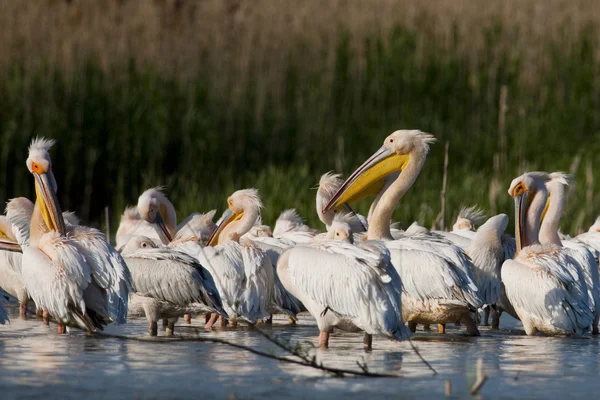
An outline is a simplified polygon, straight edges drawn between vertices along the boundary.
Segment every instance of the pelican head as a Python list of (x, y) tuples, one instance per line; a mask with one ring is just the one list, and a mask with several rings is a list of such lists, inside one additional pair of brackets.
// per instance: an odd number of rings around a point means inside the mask
[(176, 231), (176, 213), (173, 205), (164, 194), (161, 187), (154, 187), (143, 192), (138, 199), (137, 211), (142, 219), (152, 224), (156, 224), (166, 239), (167, 243), (172, 241)]
[[(525, 241), (525, 232), (526, 220), (528, 212), (535, 195), (542, 190), (546, 194), (545, 184), (551, 177), (545, 172), (528, 172), (516, 178), (512, 181), (508, 190), (508, 194), (515, 199), (515, 226), (516, 232), (515, 236), (517, 247), (517, 251), (521, 250)], [(538, 219), (535, 225), (539, 224), (539, 219), (542, 215), (534, 216)]]
[(327, 234), (327, 238), (333, 240), (344, 241), (353, 244), (352, 225), (357, 217), (351, 214), (337, 213), (333, 221)]
[(227, 233), (226, 237), (220, 238), (221, 234), (226, 227), (233, 222), (241, 220), (246, 215), (255, 216), (248, 228), (249, 232), (259, 216), (260, 210), (263, 206), (259, 196), (258, 189), (252, 188), (235, 191), (228, 199), (228, 210), (225, 211), (211, 237), (207, 245), (212, 246), (223, 240), (238, 240), (245, 232), (232, 231)]
[(140, 249), (153, 248), (157, 247), (153, 241), (149, 238), (145, 236), (140, 236), (136, 235), (131, 237), (127, 242), (119, 251), (121, 254), (126, 255), (134, 252)]
[(466, 229), (472, 231), (476, 231), (476, 227), (480, 225), (485, 221), (485, 215), (484, 211), (476, 206), (471, 207), (462, 207), (457, 218), (456, 222), (453, 226), (454, 231)]
[(385, 185), (385, 178), (391, 174), (405, 169), (413, 156), (424, 160), (429, 150), (429, 144), (434, 142), (435, 138), (431, 135), (417, 130), (398, 130), (389, 135), (384, 141), (383, 146), (378, 150), (349, 177), (332, 197), (323, 209), (323, 213), (333, 209), (339, 209), (343, 204), (357, 201), (367, 197), (377, 195)]
[(34, 177), (37, 201), (39, 205), (43, 219), (47, 227), (50, 231), (54, 230), (63, 236), (66, 232), (65, 224), (57, 197), (57, 186), (55, 178), (52, 171), (52, 164), (49, 152), (55, 141), (43, 138), (36, 138), (32, 142), (29, 148), (29, 155), (26, 161), (26, 165)]

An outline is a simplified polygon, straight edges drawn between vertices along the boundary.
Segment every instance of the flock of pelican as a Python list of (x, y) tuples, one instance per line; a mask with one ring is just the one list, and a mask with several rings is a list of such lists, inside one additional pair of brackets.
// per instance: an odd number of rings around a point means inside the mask
[[(285, 314), (293, 325), (299, 313), (310, 312), (319, 327), (319, 347), (327, 347), (333, 329), (364, 333), (364, 347), (371, 348), (373, 334), (396, 340), (408, 339), (421, 324), (426, 331), (434, 323), (443, 334), (448, 323), (462, 323), (468, 335), (479, 336), (480, 311), (485, 310), (485, 325), (492, 314), (492, 329), (498, 329), (503, 311), (522, 321), (526, 334), (568, 335), (597, 334), (600, 311), (600, 290), (598, 256), (600, 249), (600, 217), (587, 233), (571, 238), (558, 233), (571, 177), (561, 173), (528, 172), (512, 180), (507, 192), (515, 201), (515, 237), (505, 233), (510, 218), (501, 213), (486, 220), (479, 208), (463, 208), (451, 232), (431, 231), (414, 223), (405, 232), (391, 222), (394, 209), (417, 179), (435, 137), (417, 130), (397, 130), (386, 138), (382, 146), (343, 182), (339, 174), (327, 173), (321, 177), (316, 197), (316, 212), (326, 228), (323, 233), (308, 227), (294, 209), (283, 211), (272, 230), (261, 221), (262, 202), (256, 189), (238, 190), (227, 199), (227, 209), (215, 224), (215, 211), (192, 214), (178, 223), (176, 209), (160, 188), (151, 188), (142, 193), (136, 206), (124, 210), (114, 248), (100, 231), (81, 225), (73, 213), (61, 212), (49, 150), (55, 142), (41, 138), (32, 141), (26, 164), (34, 179), (36, 203), (24, 198), (11, 199), (0, 219), (0, 287), (19, 301), (21, 317), (26, 318), (32, 301), (46, 325), (51, 319), (57, 322), (59, 335), (67, 332), (67, 326), (82, 328), (91, 333), (111, 323), (124, 324), (129, 316), (145, 316), (150, 335), (157, 335), (159, 320), (167, 335), (172, 335), (179, 317), (189, 324), (193, 316), (203, 315), (205, 329), (270, 322), (274, 314)], [(353, 212), (349, 204), (374, 196), (367, 218)], [(0, 303), (0, 323), (9, 320)]]

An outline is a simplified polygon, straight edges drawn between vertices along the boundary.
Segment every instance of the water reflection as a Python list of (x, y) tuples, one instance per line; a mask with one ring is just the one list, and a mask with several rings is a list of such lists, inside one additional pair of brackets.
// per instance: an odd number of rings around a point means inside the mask
[[(461, 335), (458, 329), (450, 327), (446, 336), (420, 332), (414, 343), (441, 375), (434, 378), (406, 342), (396, 343), (376, 337), (372, 352), (362, 351), (362, 335), (338, 332), (332, 337), (330, 350), (320, 350), (310, 346), (316, 343), (318, 331), (311, 317), (302, 317), (297, 326), (289, 326), (284, 319), (276, 319), (274, 326), (260, 327), (282, 339), (302, 343), (320, 363), (337, 368), (358, 369), (356, 362), (366, 363), (372, 372), (399, 373), (400, 379), (335, 378), (309, 368), (270, 360), (242, 350), (223, 345), (163, 338), (150, 341), (142, 341), (103, 336), (89, 337), (79, 330), (62, 337), (56, 335), (54, 326), (44, 327), (39, 319), (21, 320), (15, 317), (19, 310), (8, 308), (13, 318), (10, 325), (0, 327), (0, 357), (2, 398), (35, 397), (42, 387), (47, 394), (69, 399), (124, 397), (144, 398), (253, 397), (271, 396), (328, 398), (342, 395), (347, 398), (365, 398), (374, 396), (439, 397), (444, 395), (444, 381), (450, 379), (455, 397), (465, 397), (474, 381), (477, 359), (483, 359), (483, 371), (490, 377), (482, 392), (482, 397), (500, 394), (505, 397), (552, 397), (560, 393), (588, 396), (600, 390), (600, 339), (593, 337), (565, 338), (528, 337), (523, 335), (518, 322), (507, 319), (501, 332), (490, 333), (485, 327), (481, 338), (468, 338)], [(276, 354), (284, 353), (256, 332), (244, 328), (209, 332), (200, 329), (200, 321), (196, 320), (193, 327), (177, 326), (177, 338), (208, 337), (212, 336)], [(142, 318), (123, 326), (108, 326), (107, 333), (136, 338), (146, 338), (146, 324)]]

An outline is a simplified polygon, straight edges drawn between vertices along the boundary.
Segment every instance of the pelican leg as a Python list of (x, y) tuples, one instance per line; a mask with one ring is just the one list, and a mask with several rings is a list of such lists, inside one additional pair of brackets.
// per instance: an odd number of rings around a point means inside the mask
[(49, 325), (49, 322), (50, 316), (47, 310), (43, 310), (43, 324), (45, 325)]
[(462, 322), (466, 325), (467, 335), (472, 336), (480, 336), (480, 332), (479, 332), (477, 327), (477, 323), (473, 321), (473, 319), (468, 316), (464, 316), (466, 317), (463, 317)]
[(168, 324), (165, 331), (166, 336), (172, 336), (174, 333), (175, 327), (175, 323), (177, 319), (169, 319), (168, 322)]
[(328, 348), (329, 338), (329, 332), (325, 332), (321, 331), (319, 337), (319, 342), (318, 347), (321, 348), (326, 349)]
[(191, 320), (192, 320), (191, 314), (184, 314), (184, 323), (187, 324), (191, 324)]
[(431, 331), (431, 327), (430, 324), (424, 324), (423, 326), (423, 330), (428, 332)]
[(35, 311), (36, 316), (41, 317), (43, 317), (43, 310), (39, 308), (36, 308), (36, 313)]
[(372, 350), (372, 335), (370, 334), (365, 333), (363, 342), (364, 346), (364, 349), (368, 351)]
[(296, 325), (296, 320), (294, 318), (290, 317), (288, 317), (288, 321), (290, 325)]
[(492, 313), (492, 320), (491, 329), (494, 330), (499, 330), (499, 326), (500, 318), (503, 312), (504, 311), (493, 309), (491, 313)]
[(219, 323), (221, 328), (227, 327), (228, 323), (228, 320), (225, 318), (221, 316), (219, 319)]
[(148, 331), (150, 336), (157, 336), (158, 330), (158, 325), (156, 321), (149, 321), (149, 327)]
[(484, 321), (484, 326), (489, 326), (489, 320), (491, 308), (490, 306), (486, 306), (484, 309), (484, 318), (483, 323)]
[(416, 332), (417, 323), (413, 322), (408, 322), (408, 326), (411, 332)]
[(205, 324), (207, 324), (210, 320), (213, 314), (209, 313), (208, 313), (206, 314), (205, 315)]
[(215, 313), (211, 313), (213, 314), (207, 314), (207, 318), (208, 317), (205, 325), (204, 328), (209, 330), (213, 328), (212, 327), (216, 322), (219, 317), (219, 315)]
[(446, 324), (438, 324), (438, 333), (443, 334), (447, 333), (446, 332)]
[(66, 334), (66, 328), (65, 324), (61, 321), (59, 321), (57, 325), (57, 328), (58, 334)]
[(237, 328), (238, 324), (238, 323), (237, 319), (231, 319), (230, 321), (229, 319), (230, 327), (233, 328)]
[(27, 303), (25, 302), (26, 303), (22, 303), (19, 305), (20, 317), (22, 319), (27, 319)]
[(163, 318), (165, 319), (162, 319), (162, 325), (163, 329), (166, 329), (168, 327), (169, 321), (167, 318)]

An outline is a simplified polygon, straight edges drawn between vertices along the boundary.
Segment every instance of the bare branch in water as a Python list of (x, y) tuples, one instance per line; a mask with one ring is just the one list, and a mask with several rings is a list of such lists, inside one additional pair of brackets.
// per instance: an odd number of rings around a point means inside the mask
[(183, 338), (171, 337), (167, 339), (152, 337), (134, 337), (123, 335), (119, 335), (104, 333), (97, 333), (97, 336), (101, 336), (119, 339), (152, 342), (191, 341), (210, 343), (217, 343), (226, 345), (253, 353), (260, 356), (279, 361), (308, 367), (324, 371), (338, 377), (343, 377), (347, 375), (383, 378), (397, 378), (401, 376), (396, 374), (374, 373), (367, 371), (360, 371), (328, 367), (316, 362), (316, 357), (307, 357), (307, 352), (303, 354), (303, 350), (299, 350), (288, 348), (282, 343), (276, 342), (268, 335), (258, 329), (255, 330), (259, 332), (270, 341), (294, 356), (300, 358), (300, 360), (279, 356), (249, 347), (218, 338), (204, 337)]

